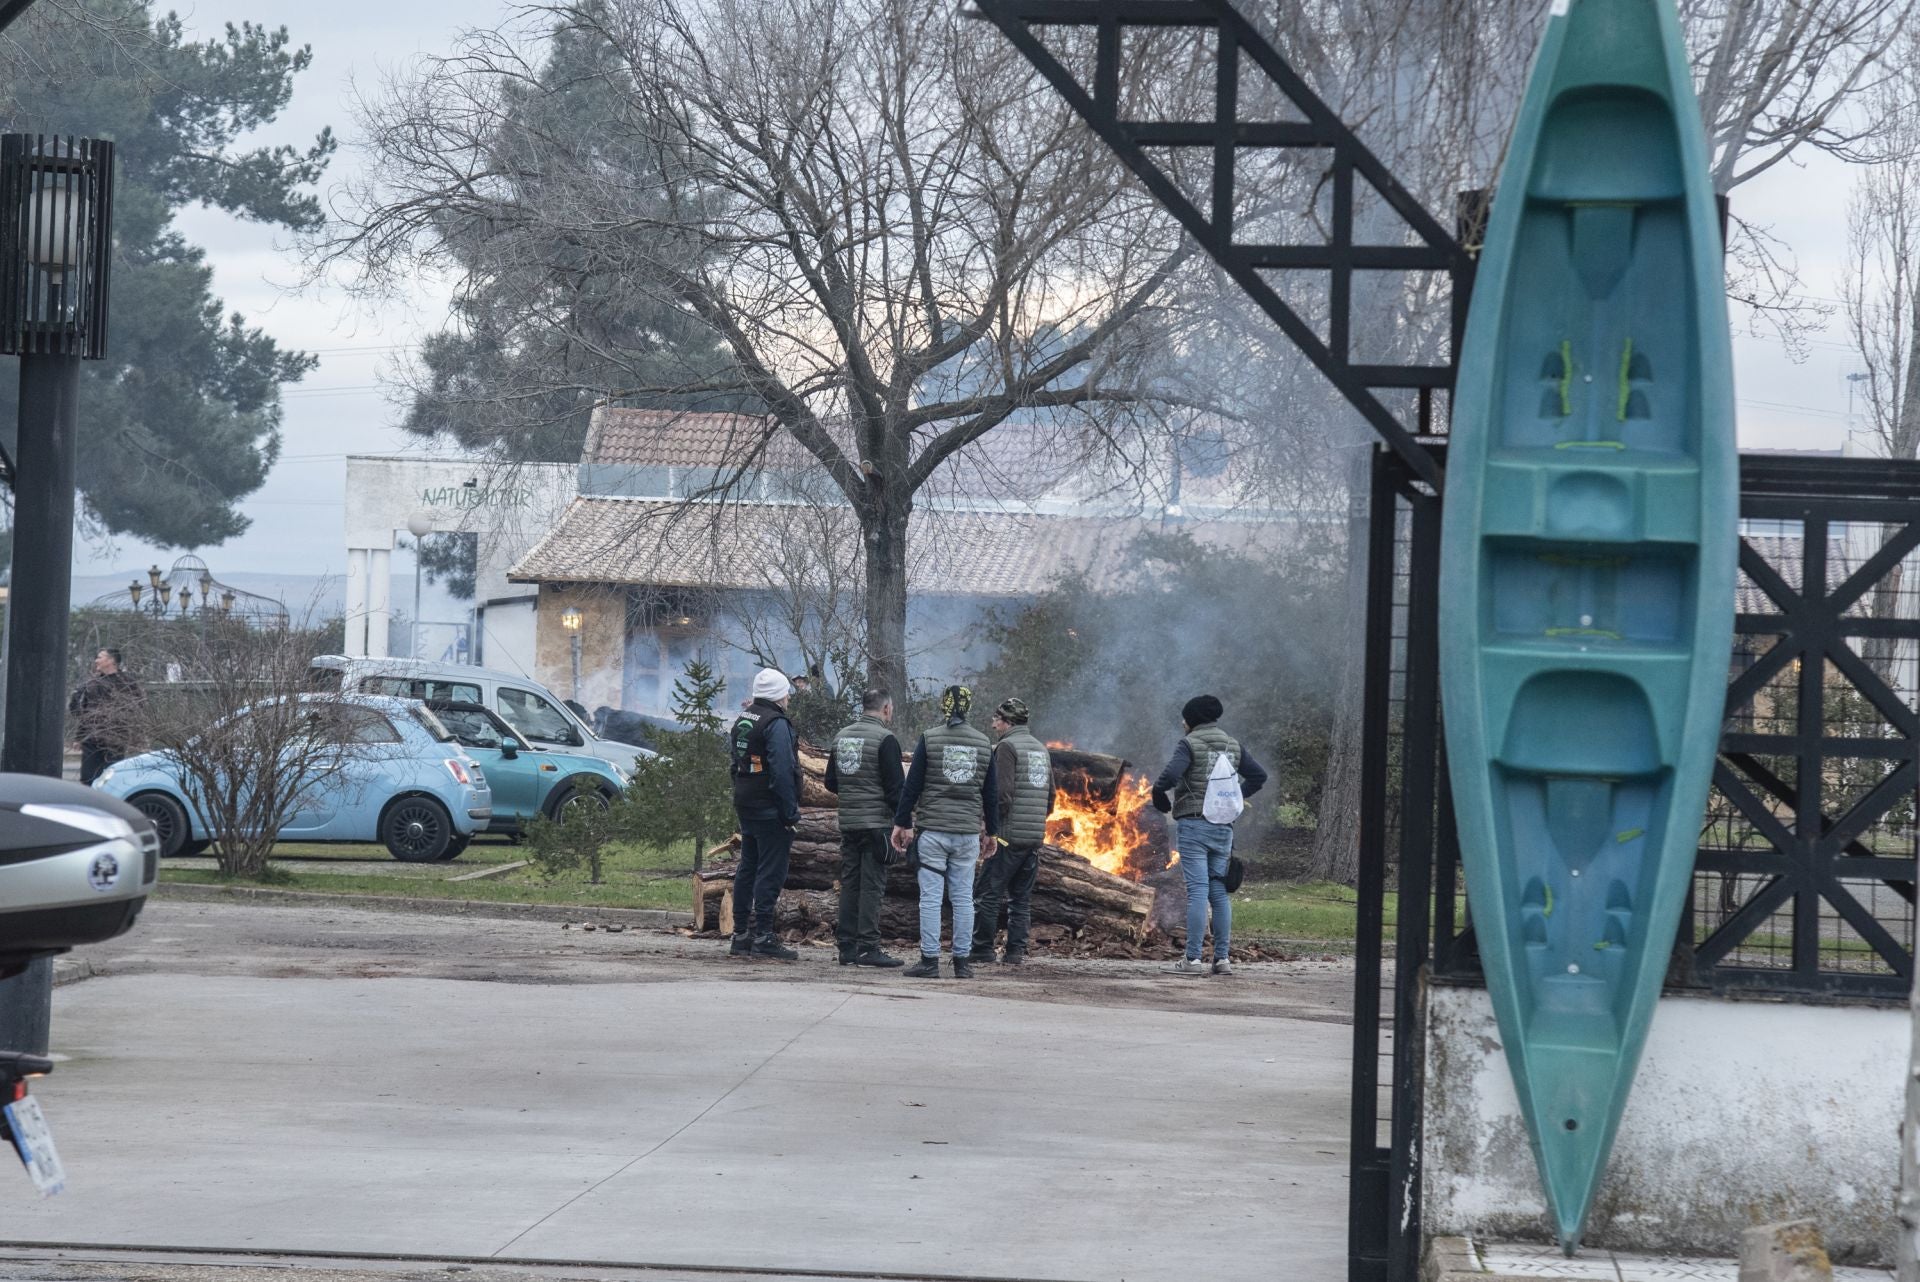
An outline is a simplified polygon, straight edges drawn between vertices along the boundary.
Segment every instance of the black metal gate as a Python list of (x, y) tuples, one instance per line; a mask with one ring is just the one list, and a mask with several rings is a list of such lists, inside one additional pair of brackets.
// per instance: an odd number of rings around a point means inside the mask
[[(1920, 782), (1920, 555), (1920, 462), (1746, 454), (1741, 460), (1742, 536), (1736, 631), (1720, 757), (1668, 990), (1761, 993), (1808, 1001), (1905, 1002), (1911, 982), (1915, 916), (1916, 784)], [(1395, 454), (1378, 450), (1372, 476), (1353, 1077), (1349, 1282), (1414, 1282), (1421, 1241), (1421, 1138), (1425, 992), (1432, 983), (1479, 983), (1479, 968), (1462, 884), (1440, 731), (1437, 668), (1439, 498)]]

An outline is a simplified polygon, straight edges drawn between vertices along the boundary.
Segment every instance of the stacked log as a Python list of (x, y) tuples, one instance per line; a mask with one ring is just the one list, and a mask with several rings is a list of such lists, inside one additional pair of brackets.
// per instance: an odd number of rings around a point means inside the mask
[(1060, 791), (1083, 796), (1102, 803), (1110, 803), (1115, 800), (1124, 774), (1131, 763), (1122, 757), (1049, 745), (1049, 752), (1055, 787)]
[[(1153, 889), (1105, 872), (1072, 851), (1043, 845), (1032, 901), (1036, 938), (1070, 941), (1079, 948), (1136, 947), (1152, 929)], [(837, 914), (840, 837), (836, 796), (824, 788), (827, 758), (804, 746), (800, 754), (802, 810), (790, 856), (788, 875), (776, 909), (776, 928), (791, 938), (830, 938)], [(738, 835), (707, 853), (702, 871), (693, 876), (692, 896), (695, 930), (732, 933), (736, 928), (732, 886), (739, 846)], [(1112, 800), (1128, 763), (1118, 757), (1058, 748), (1049, 750), (1067, 786)], [(918, 933), (918, 880), (903, 861), (889, 868), (881, 919), (882, 936), (895, 940), (916, 940)]]

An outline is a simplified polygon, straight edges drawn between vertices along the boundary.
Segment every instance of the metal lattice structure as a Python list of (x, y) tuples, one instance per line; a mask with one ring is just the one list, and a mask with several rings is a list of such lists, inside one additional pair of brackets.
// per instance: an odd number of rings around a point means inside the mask
[[(1419, 477), (1438, 488), (1441, 476), (1435, 458), (1415, 437), (1433, 432), (1433, 393), (1452, 388), (1454, 364), (1363, 364), (1351, 354), (1354, 272), (1444, 272), (1455, 282), (1452, 350), (1457, 348), (1472, 261), (1460, 244), (1405, 188), (1258, 30), (1225, 0), (977, 0), (981, 12), (998, 27), (1194, 239), (1255, 302)], [(1333, 205), (1325, 239), (1266, 244), (1242, 239), (1237, 221), (1239, 159), (1244, 153), (1276, 150), (1323, 153)], [(1122, 116), (1121, 57), (1130, 37), (1180, 27), (1213, 39), (1213, 111), (1204, 119), (1129, 119)], [(1325, 272), (1328, 286), (1327, 338), (1323, 338), (1276, 289), (1269, 274), (1296, 271)], [(1367, 184), (1409, 230), (1410, 244), (1356, 244), (1356, 186)], [(1045, 35), (1056, 29), (1090, 29), (1095, 33), (1090, 86), (1050, 49)], [(1204, 209), (1182, 189), (1171, 168), (1152, 153), (1207, 152), (1211, 186)], [(1249, 121), (1239, 116), (1246, 76), (1258, 76), (1263, 90), (1289, 104), (1298, 119)], [(1418, 392), (1411, 424), (1376, 394), (1387, 388)]]

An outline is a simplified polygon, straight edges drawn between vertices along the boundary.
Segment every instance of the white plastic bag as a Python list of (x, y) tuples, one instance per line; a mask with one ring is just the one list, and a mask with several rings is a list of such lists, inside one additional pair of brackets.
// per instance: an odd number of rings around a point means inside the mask
[(1229, 825), (1236, 821), (1244, 809), (1245, 803), (1235, 765), (1226, 752), (1216, 754), (1210, 771), (1203, 806), (1203, 817), (1212, 824)]

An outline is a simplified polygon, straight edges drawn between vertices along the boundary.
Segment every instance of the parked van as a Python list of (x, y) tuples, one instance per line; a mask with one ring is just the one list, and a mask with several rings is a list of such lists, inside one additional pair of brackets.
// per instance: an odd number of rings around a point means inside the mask
[(427, 700), (454, 700), (481, 704), (499, 715), (540, 750), (581, 752), (612, 763), (627, 778), (640, 758), (657, 755), (646, 749), (601, 737), (555, 693), (525, 676), (472, 666), (395, 657), (321, 655), (310, 661), (309, 687), (316, 690), (380, 694)]

